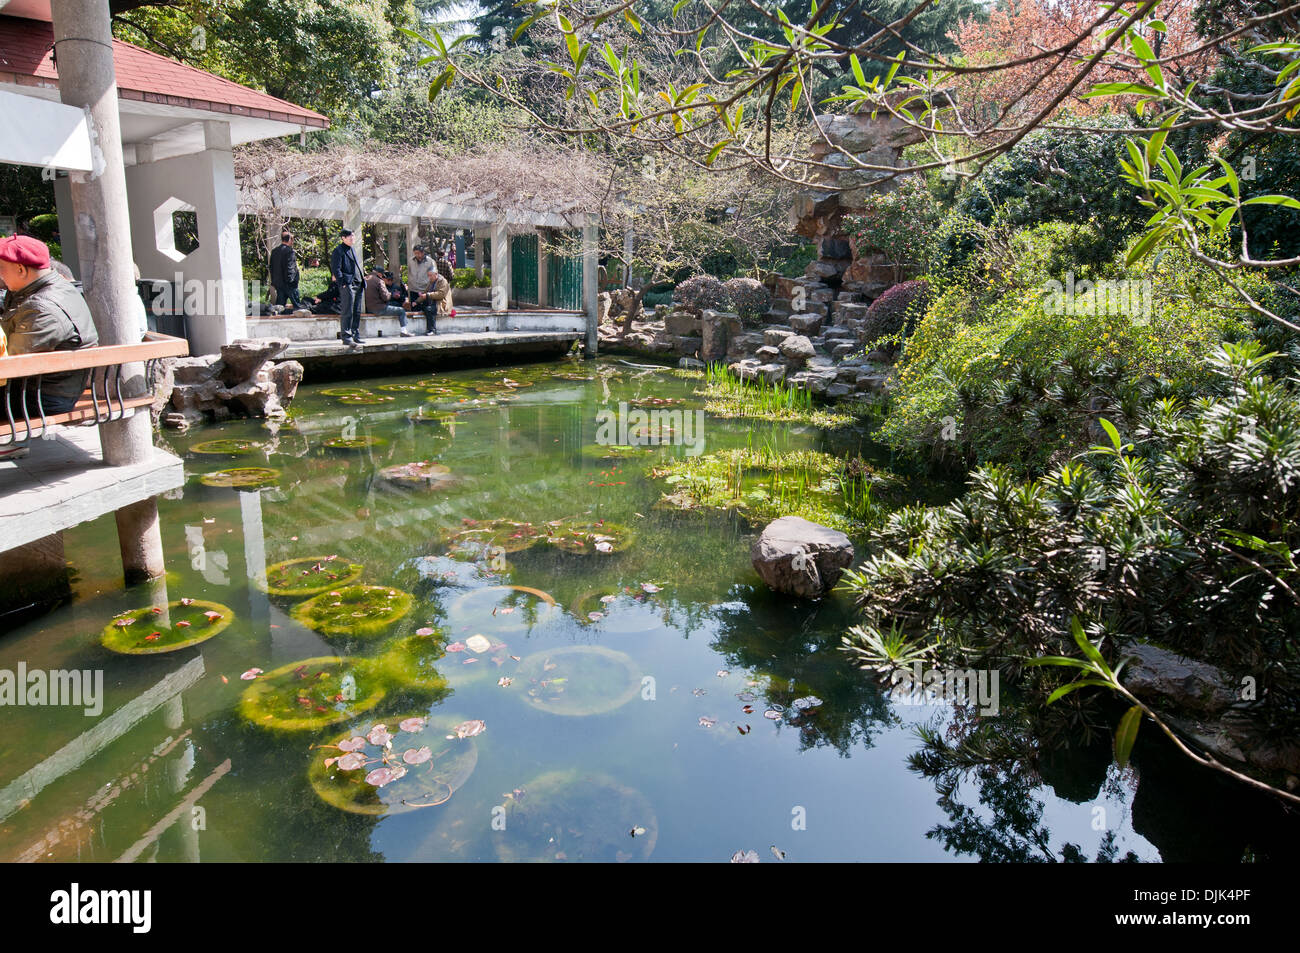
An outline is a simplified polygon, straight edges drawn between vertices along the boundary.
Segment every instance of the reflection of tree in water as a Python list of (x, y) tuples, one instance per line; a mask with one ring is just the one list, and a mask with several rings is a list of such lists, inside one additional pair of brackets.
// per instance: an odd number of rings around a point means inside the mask
[[(1049, 829), (1041, 823), (1045, 803), (1036, 796), (1044, 784), (1050, 784), (1060, 797), (1082, 804), (1096, 799), (1103, 789), (1108, 796), (1121, 797), (1118, 777), (1107, 779), (1108, 750), (1102, 747), (1043, 753), (1033, 731), (1032, 716), (1021, 707), (1005, 708), (1000, 715), (975, 717), (972, 706), (961, 709), (944, 732), (930, 725), (916, 728), (923, 746), (909, 758), (909, 768), (935, 782), (939, 805), (951, 820), (926, 832), (929, 839), (941, 841), (949, 852), (976, 856), (983, 862), (1088, 862), (1080, 846), (1068, 842), (1054, 850)], [(1140, 859), (1130, 851), (1119, 858), (1113, 829), (1103, 833), (1094, 862), (1135, 862)], [(956, 798), (962, 781), (972, 776), (982, 805), (992, 816), (988, 819)]]
[[(757, 678), (767, 677), (768, 685), (763, 691), (768, 702), (785, 706), (787, 719), (800, 726), (800, 750), (829, 745), (846, 757), (855, 745), (872, 746), (874, 735), (886, 721), (897, 723), (880, 688), (839, 651), (842, 635), (852, 621), (851, 607), (834, 597), (815, 603), (790, 600), (761, 588), (738, 593), (740, 599), (717, 606), (714, 615), (718, 629), (712, 648), (727, 658), (730, 667), (752, 670)], [(795, 719), (791, 706), (795, 699), (812, 694), (824, 701), (820, 707)], [(754, 702), (755, 717), (761, 718), (763, 699)]]

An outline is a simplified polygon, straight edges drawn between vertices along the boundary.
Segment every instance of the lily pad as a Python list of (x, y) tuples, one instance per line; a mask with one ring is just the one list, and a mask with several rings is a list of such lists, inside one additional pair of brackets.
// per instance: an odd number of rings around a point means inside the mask
[(368, 388), (357, 386), (345, 386), (324, 389), (319, 392), (322, 396), (339, 397), (362, 395), (367, 395), (372, 393)]
[(225, 630), (234, 620), (234, 611), (221, 603), (192, 599), (169, 602), (164, 611), (154, 611), (163, 607), (147, 607), (120, 614), (102, 630), (101, 645), (118, 654), (137, 655), (161, 654), (176, 651), (204, 642)]
[[(444, 804), (472, 775), (479, 757), (475, 739), (454, 737), (453, 728), (464, 719), (442, 714), (432, 718), (418, 715), (388, 719), (382, 723), (391, 747), (375, 746), (368, 738), (376, 724), (361, 723), (355, 732), (347, 732), (332, 744), (314, 747), (307, 780), (323, 801), (350, 813), (373, 815), (397, 814)], [(384, 784), (367, 783), (367, 778), (387, 767), (390, 776), (377, 778)]]
[(391, 393), (418, 392), (422, 392), (426, 389), (419, 383), (387, 383), (376, 386), (375, 390)]
[(359, 579), (364, 569), (363, 564), (351, 563), (335, 555), (302, 557), (279, 562), (267, 567), (265, 583), (258, 581), (259, 588), (271, 595), (288, 597), (312, 595), (350, 585)]
[(361, 638), (373, 637), (381, 634), (410, 611), (413, 601), (411, 594), (389, 587), (365, 585), (351, 585), (322, 593), (294, 607), (290, 613), (293, 618), (308, 627), (327, 635)]
[(516, 683), (525, 683), (525, 691), (520, 694), (533, 707), (556, 715), (581, 716), (601, 714), (617, 709), (638, 696), (642, 672), (629, 655), (600, 646), (574, 645), (534, 654), (523, 659), (515, 676)]
[(368, 393), (364, 394), (351, 394), (342, 396), (337, 399), (339, 403), (347, 405), (360, 405), (364, 406), (379, 405), (394, 401), (396, 398), (390, 395)]
[[(500, 860), (508, 862), (614, 862), (645, 861), (653, 852), (658, 835), (657, 820), (650, 802), (639, 792), (604, 775), (557, 771), (541, 775), (518, 788), (505, 802), (505, 831), (492, 838)], [(631, 832), (638, 829), (645, 831), (634, 836)]]
[(446, 637), (440, 629), (420, 629), (417, 634), (397, 639), (385, 644), (374, 660), (375, 672), (394, 688), (419, 693), (445, 694), (448, 682), (438, 668), (445, 658)]
[(228, 469), (202, 475), (199, 481), (205, 486), (249, 489), (269, 486), (277, 483), (282, 474), (278, 469), (262, 467), (245, 467)]
[(389, 482), (407, 488), (430, 491), (450, 488), (458, 482), (446, 465), (427, 461), (417, 461), (409, 463), (390, 466), (379, 470), (379, 476)]
[(363, 436), (359, 437), (349, 438), (338, 437), (325, 441), (324, 445), (329, 449), (348, 452), (353, 452), (384, 445), (388, 442), (384, 438), (372, 436)]
[(352, 719), (376, 706), (386, 695), (389, 685), (377, 674), (367, 659), (327, 656), (293, 662), (257, 677), (241, 695), (238, 707), (239, 716), (251, 724), (276, 731), (293, 732), (317, 730)]
[(223, 455), (228, 456), (249, 454), (263, 449), (264, 445), (256, 441), (227, 438), (201, 442), (190, 447), (190, 452), (203, 455)]
[(406, 416), (411, 423), (429, 425), (450, 429), (454, 426), (458, 416), (452, 412), (443, 411), (421, 405), (421, 407)]

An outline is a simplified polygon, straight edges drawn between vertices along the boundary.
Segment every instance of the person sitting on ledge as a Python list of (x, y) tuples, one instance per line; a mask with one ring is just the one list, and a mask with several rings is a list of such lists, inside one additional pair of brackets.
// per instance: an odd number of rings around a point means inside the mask
[(327, 288), (320, 296), (307, 300), (313, 313), (319, 315), (337, 315), (339, 308), (339, 292), (337, 282), (331, 280)]
[(382, 268), (374, 266), (365, 281), (364, 296), (366, 313), (374, 315), (396, 317), (400, 325), (400, 336), (408, 337), (413, 335), (407, 328), (407, 316), (404, 308), (391, 302), (391, 293), (384, 280), (384, 273)]
[[(99, 342), (96, 328), (84, 298), (76, 286), (52, 269), (48, 246), (29, 235), (0, 239), (0, 279), (8, 290), (0, 324), (6, 336), (9, 354), (16, 355), (96, 347)], [(6, 398), (15, 417), (23, 413), (22, 393), (26, 393), (26, 411), (33, 416), (65, 413), (72, 410), (86, 386), (87, 371), (77, 370), (41, 376), (39, 405), (34, 381), (24, 387), (11, 380)]]
[(405, 311), (409, 306), (408, 292), (404, 283), (390, 271), (385, 271), (383, 277), (390, 296), (390, 304), (400, 306)]

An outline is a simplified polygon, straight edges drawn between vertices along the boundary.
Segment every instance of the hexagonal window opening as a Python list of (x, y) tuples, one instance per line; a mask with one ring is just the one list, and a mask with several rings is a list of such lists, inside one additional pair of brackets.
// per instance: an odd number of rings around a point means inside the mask
[(197, 212), (193, 205), (172, 196), (155, 209), (154, 218), (157, 249), (174, 262), (179, 262), (199, 248)]

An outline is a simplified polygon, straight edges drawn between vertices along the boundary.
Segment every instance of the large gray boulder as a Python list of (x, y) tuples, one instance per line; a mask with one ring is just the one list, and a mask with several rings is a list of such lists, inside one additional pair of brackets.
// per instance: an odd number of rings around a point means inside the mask
[(794, 335), (785, 339), (779, 346), (781, 354), (794, 366), (802, 366), (817, 353), (808, 337), (801, 335)]
[(1173, 652), (1153, 645), (1135, 644), (1125, 648), (1124, 654), (1132, 658), (1122, 673), (1122, 682), (1135, 697), (1155, 706), (1171, 706), (1177, 710), (1195, 713), (1200, 716), (1220, 715), (1238, 700), (1234, 685), (1223, 672), (1213, 665), (1184, 657)]
[(752, 546), (751, 559), (755, 569), (766, 584), (775, 591), (810, 599), (820, 598), (830, 591), (853, 560), (854, 548), (848, 537), (843, 533), (794, 515), (776, 519), (766, 527)]
[(221, 346), (221, 367), (218, 372), (222, 382), (228, 386), (235, 386), (254, 379), (263, 365), (287, 349), (291, 342), (285, 338), (257, 338), (255, 339), (239, 339)]

